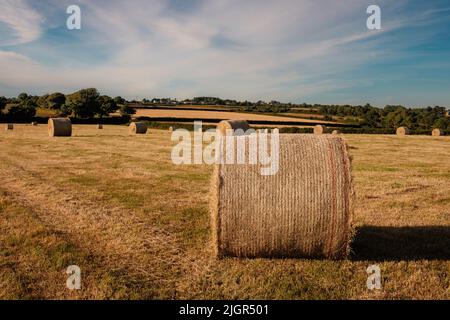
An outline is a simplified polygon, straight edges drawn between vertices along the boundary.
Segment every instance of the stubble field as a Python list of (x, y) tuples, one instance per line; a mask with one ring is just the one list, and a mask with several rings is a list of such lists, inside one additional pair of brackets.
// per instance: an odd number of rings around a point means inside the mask
[(135, 116), (140, 117), (163, 117), (178, 118), (201, 119), (215, 119), (220, 120), (224, 119), (235, 120), (260, 121), (272, 121), (285, 122), (289, 125), (289, 122), (302, 122), (315, 124), (320, 123), (326, 124), (333, 122), (317, 119), (313, 120), (305, 118), (312, 115), (303, 115), (279, 116), (250, 113), (246, 113), (223, 111), (188, 110), (178, 109), (169, 109), (165, 110), (159, 109), (142, 109), (137, 108)]
[[(351, 135), (346, 135), (353, 161), (353, 172), (356, 194), (354, 223), (356, 228), (352, 254), (348, 260), (338, 261), (294, 259), (214, 259), (211, 254), (208, 203), (209, 183), (212, 167), (205, 165), (173, 165), (169, 156), (173, 145), (168, 131), (152, 130), (147, 135), (129, 136), (125, 126), (107, 126), (98, 131), (95, 126), (75, 125), (73, 138), (48, 138), (45, 126), (16, 125), (13, 131), (0, 131), (0, 299), (7, 299), (180, 299), (184, 298), (207, 299), (450, 299), (450, 137)], [(383, 289), (371, 291), (366, 288), (366, 268), (374, 264), (380, 265)], [(71, 291), (66, 288), (66, 267), (78, 264), (82, 273), (82, 289)]]

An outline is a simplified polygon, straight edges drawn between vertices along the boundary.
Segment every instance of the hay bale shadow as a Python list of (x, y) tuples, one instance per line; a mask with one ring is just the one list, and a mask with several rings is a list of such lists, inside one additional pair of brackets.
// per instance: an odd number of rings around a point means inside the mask
[(350, 260), (402, 261), (400, 260), (411, 261), (424, 259), (429, 260), (450, 260), (450, 227), (442, 226), (401, 227), (391, 227), (364, 226), (357, 228), (357, 232), (353, 242)]

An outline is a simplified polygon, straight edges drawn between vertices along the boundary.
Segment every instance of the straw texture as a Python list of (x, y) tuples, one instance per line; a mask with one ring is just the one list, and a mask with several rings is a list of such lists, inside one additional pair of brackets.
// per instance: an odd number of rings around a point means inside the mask
[(227, 134), (227, 130), (231, 129), (234, 130), (241, 129), (245, 132), (246, 131), (250, 128), (248, 122), (244, 120), (223, 120), (217, 125), (217, 129), (220, 134), (225, 135)]
[(410, 130), (408, 128), (404, 127), (399, 127), (398, 129), (397, 127), (396, 134), (399, 136), (403, 136), (408, 135), (410, 134)]
[[(212, 179), (212, 189), (210, 201), (214, 251), (219, 259), (226, 256), (245, 257), (295, 257), (341, 259), (347, 256), (353, 232), (351, 226), (353, 195), (350, 160), (345, 142), (340, 137), (290, 134), (280, 136), (280, 148), (279, 171), (275, 176), (260, 176), (260, 165), (236, 165), (216, 164)], [(240, 136), (233, 139), (246, 139), (248, 148), (249, 136)]]
[(72, 134), (72, 127), (71, 120), (68, 118), (50, 118), (48, 121), (48, 133), (50, 137), (64, 137), (71, 136)]
[(317, 135), (325, 134), (326, 132), (327, 131), (325, 126), (321, 125), (316, 125), (314, 128), (314, 134)]
[(145, 134), (147, 131), (147, 127), (145, 123), (143, 122), (132, 122), (129, 126), (129, 130), (130, 134)]

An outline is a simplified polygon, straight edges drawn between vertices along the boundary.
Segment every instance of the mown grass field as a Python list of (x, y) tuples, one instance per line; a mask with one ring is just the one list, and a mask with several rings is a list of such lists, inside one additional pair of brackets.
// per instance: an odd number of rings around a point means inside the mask
[[(450, 137), (407, 136), (346, 135), (353, 159), (353, 171), (356, 193), (355, 220), (356, 232), (352, 256), (342, 261), (288, 259), (226, 259), (218, 261), (211, 256), (208, 204), (209, 180), (213, 168), (205, 165), (176, 166), (171, 163), (170, 156), (172, 144), (169, 132), (156, 130), (142, 136), (129, 136), (125, 126), (105, 126), (105, 130), (98, 130), (93, 126), (75, 125), (73, 138), (48, 138), (45, 126), (16, 125), (13, 131), (0, 130), (0, 299), (36, 299), (40, 298), (65, 299), (206, 299), (450, 299)], [(378, 263), (382, 273), (382, 290), (369, 291), (366, 286), (366, 267)], [(80, 266), (82, 274), (82, 290), (72, 291), (66, 288), (66, 267), (74, 264)]]
[(162, 117), (181, 118), (204, 119), (221, 119), (239, 120), (262, 121), (282, 121), (287, 123), (292, 122), (297, 122), (301, 120), (303, 122), (311, 122), (312, 124), (321, 123), (333, 123), (329, 121), (324, 121), (319, 119), (315, 120), (307, 119), (308, 115), (286, 116), (280, 116), (251, 113), (234, 112), (226, 111), (216, 111), (194, 110), (170, 109), (166, 110), (160, 109), (144, 109), (136, 109), (135, 117)]

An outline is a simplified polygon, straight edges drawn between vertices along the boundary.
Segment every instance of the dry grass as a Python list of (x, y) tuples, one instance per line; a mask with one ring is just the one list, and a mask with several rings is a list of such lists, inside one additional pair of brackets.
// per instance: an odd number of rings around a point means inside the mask
[(331, 123), (333, 122), (326, 121), (306, 119), (295, 117), (276, 116), (246, 113), (220, 111), (188, 110), (180, 110), (171, 109), (173, 110), (151, 109), (136, 109), (136, 113), (135, 116), (160, 117), (186, 118), (203, 119), (219, 119), (223, 120), (226, 119), (230, 120), (273, 121), (282, 121), (287, 123), (292, 122), (300, 122), (298, 121), (316, 123)]
[[(171, 143), (169, 132), (152, 130), (151, 135), (129, 136), (126, 126), (105, 126), (102, 131), (93, 126), (73, 125), (73, 138), (49, 139), (45, 126), (17, 125), (14, 131), (0, 131), (0, 180), (0, 298), (193, 298), (344, 299), (449, 298), (450, 280), (450, 137), (413, 136), (347, 135), (353, 160), (356, 200), (354, 221), (357, 228), (351, 259), (342, 261), (312, 260), (226, 259), (217, 262), (211, 258), (208, 204), (209, 181), (212, 170), (209, 166), (174, 166), (170, 160)], [(381, 267), (384, 290), (373, 292), (366, 289), (366, 267), (374, 262)], [(71, 264), (80, 265), (82, 272), (82, 291), (72, 292), (65, 288), (65, 268)]]

